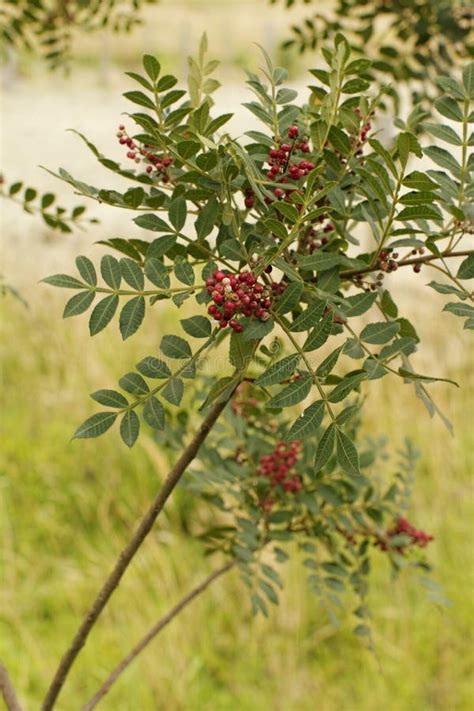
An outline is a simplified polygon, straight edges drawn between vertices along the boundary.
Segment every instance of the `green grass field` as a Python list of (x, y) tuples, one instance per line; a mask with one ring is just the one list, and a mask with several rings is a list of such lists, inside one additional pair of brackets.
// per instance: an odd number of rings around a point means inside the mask
[[(279, 608), (272, 608), (269, 620), (253, 618), (236, 572), (222, 579), (174, 621), (126, 673), (100, 707), (112, 711), (366, 711), (468, 711), (472, 709), (473, 533), (472, 471), (474, 446), (471, 411), (473, 375), (468, 363), (469, 334), (461, 334), (453, 316), (442, 322), (454, 333), (442, 350), (441, 336), (430, 332), (439, 313), (433, 311), (422, 328), (430, 338), (424, 347), (438, 374), (461, 381), (461, 390), (440, 383), (431, 390), (456, 427), (452, 438), (439, 420), (431, 420), (409, 387), (392, 388), (388, 378), (377, 384), (370, 398), (364, 427), (375, 435), (388, 434), (396, 448), (408, 433), (422, 453), (417, 472), (411, 519), (436, 537), (428, 553), (437, 580), (452, 605), (442, 608), (433, 603), (414, 573), (393, 581), (382, 555), (373, 575), (371, 595), (376, 655), (370, 654), (344, 623), (338, 631), (328, 624), (318, 599), (309, 592), (296, 553), (285, 569), (286, 586)], [(87, 340), (85, 319), (61, 322), (62, 296), (38, 286), (29, 293), (30, 309), (9, 298), (2, 299), (2, 448), (0, 456), (1, 530), (0, 652), (29, 710), (37, 708), (57, 661), (103, 578), (159, 484), (169, 462), (151, 438), (143, 437), (133, 451), (127, 451), (114, 431), (97, 441), (69, 441), (75, 426), (93, 410), (86, 393), (109, 385), (145, 352), (156, 350), (160, 332), (171, 325), (170, 313), (150, 322), (143, 334), (121, 346), (117, 359), (118, 336), (109, 330), (93, 341)], [(57, 708), (66, 711), (78, 710), (112, 668), (159, 616), (216, 565), (186, 533), (186, 524), (200, 515), (200, 504), (182, 491), (171, 502), (124, 579), (75, 666)]]

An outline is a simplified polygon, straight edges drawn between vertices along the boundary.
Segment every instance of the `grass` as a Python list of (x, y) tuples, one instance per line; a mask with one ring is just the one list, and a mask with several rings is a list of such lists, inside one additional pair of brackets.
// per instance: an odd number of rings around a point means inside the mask
[[(379, 711), (469, 711), (472, 707), (472, 650), (473, 504), (471, 482), (474, 446), (471, 417), (473, 377), (467, 362), (468, 334), (453, 335), (443, 350), (442, 327), (433, 332), (434, 311), (421, 326), (429, 340), (424, 346), (439, 373), (463, 382), (461, 391), (440, 383), (431, 390), (453, 421), (456, 436), (450, 437), (438, 419), (431, 420), (409, 387), (393, 389), (387, 379), (377, 384), (370, 397), (365, 428), (376, 435), (388, 433), (397, 447), (407, 433), (423, 451), (418, 469), (411, 519), (436, 536), (429, 553), (437, 578), (452, 606), (439, 609), (413, 574), (392, 581), (382, 559), (376, 568), (370, 598), (374, 616), (376, 655), (369, 653), (344, 625), (337, 631), (328, 624), (318, 601), (308, 592), (296, 554), (287, 567), (281, 605), (272, 609), (269, 620), (252, 618), (236, 573), (223, 578), (170, 626), (124, 676), (100, 707), (107, 711), (315, 711)], [(155, 492), (168, 464), (165, 454), (147, 437), (129, 453), (113, 432), (94, 442), (69, 442), (75, 426), (94, 409), (87, 404), (86, 393), (111, 383), (142, 355), (156, 350), (158, 337), (152, 328), (118, 348), (119, 338), (108, 331), (92, 341), (86, 340), (84, 319), (59, 322), (62, 297), (36, 288), (30, 311), (9, 298), (2, 301), (2, 449), (0, 455), (0, 579), (0, 652), (28, 709), (36, 709), (61, 653), (132, 527)], [(199, 517), (199, 505), (182, 492), (171, 503), (128, 572), (75, 666), (57, 708), (63, 711), (73, 711), (85, 702), (108, 672), (152, 623), (215, 566), (187, 534), (185, 524)], [(440, 324), (458, 333), (454, 316)], [(160, 330), (171, 324), (169, 312), (161, 317)]]

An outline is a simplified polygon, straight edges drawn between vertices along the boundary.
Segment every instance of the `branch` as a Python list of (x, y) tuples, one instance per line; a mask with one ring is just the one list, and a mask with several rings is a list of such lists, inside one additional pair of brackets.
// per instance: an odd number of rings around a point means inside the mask
[(154, 501), (141, 520), (137, 529), (130, 540), (122, 551), (116, 563), (78, 629), (69, 647), (62, 658), (42, 705), (42, 711), (51, 711), (73, 664), (81, 649), (85, 644), (89, 634), (132, 560), (153, 526), (164, 505), (190, 463), (194, 459), (207, 436), (234, 393), (235, 388), (224, 401), (215, 403), (202, 423), (196, 434), (166, 478)]
[[(474, 254), (474, 250), (465, 250), (453, 252), (449, 251), (443, 252), (438, 255), (430, 254), (423, 256), (411, 258), (398, 263), (398, 267), (419, 264), (428, 263), (435, 260), (444, 258), (468, 256)], [(341, 272), (339, 276), (342, 278), (350, 278), (362, 274), (376, 271), (380, 271), (380, 267), (368, 265), (366, 268), (349, 270)]]
[(232, 560), (213, 572), (203, 581), (186, 595), (165, 615), (161, 618), (121, 661), (114, 669), (90, 701), (82, 707), (81, 711), (90, 711), (96, 707), (100, 701), (110, 690), (112, 686), (119, 678), (128, 667), (160, 632), (191, 602), (209, 587), (215, 580), (228, 571), (235, 565), (235, 561)]
[(22, 711), (22, 707), (17, 698), (15, 690), (5, 666), (0, 661), (0, 689), (1, 695), (5, 703), (7, 711)]

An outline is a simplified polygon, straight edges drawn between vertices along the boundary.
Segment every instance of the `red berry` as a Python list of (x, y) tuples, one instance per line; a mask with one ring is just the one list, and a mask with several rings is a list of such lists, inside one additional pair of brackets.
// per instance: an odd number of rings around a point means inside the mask
[(254, 200), (253, 196), (247, 196), (244, 201), (245, 206), (247, 209), (251, 209), (254, 205)]
[(298, 137), (299, 133), (298, 127), (294, 125), (292, 126), (290, 126), (288, 130), (288, 136), (292, 139), (294, 139)]
[(283, 189), (279, 188), (275, 188), (273, 192), (276, 198), (281, 199), (284, 195), (285, 194)]

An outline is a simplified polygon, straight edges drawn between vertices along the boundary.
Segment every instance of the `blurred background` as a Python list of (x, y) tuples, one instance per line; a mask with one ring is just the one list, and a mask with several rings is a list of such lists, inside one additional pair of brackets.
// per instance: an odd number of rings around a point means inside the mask
[[(460, 390), (441, 382), (429, 390), (455, 428), (452, 437), (439, 418), (431, 419), (411, 387), (395, 388), (388, 378), (372, 386), (363, 429), (374, 437), (388, 436), (395, 470), (398, 450), (407, 434), (421, 452), (410, 519), (436, 537), (427, 554), (449, 605), (440, 608), (414, 574), (393, 581), (383, 559), (375, 569), (370, 596), (376, 652), (371, 654), (344, 624), (337, 630), (328, 621), (319, 600), (308, 591), (297, 551), (285, 571), (286, 588), (268, 620), (252, 618), (236, 573), (220, 581), (171, 625), (127, 672), (101, 706), (112, 711), (354, 711), (467, 711), (472, 709), (473, 531), (472, 467), (474, 458), (472, 345), (454, 317), (441, 311), (445, 299), (420, 287), (435, 276), (427, 267), (419, 276), (406, 269), (405, 279), (386, 283), (419, 332), (423, 345), (415, 360), (418, 370), (459, 381)], [(94, 441), (69, 441), (73, 430), (94, 408), (86, 394), (110, 386), (143, 355), (156, 352), (162, 334), (173, 330), (179, 316), (166, 306), (155, 311), (139, 334), (124, 344), (113, 328), (90, 340), (85, 317), (61, 321), (65, 295), (37, 282), (47, 274), (73, 271), (74, 256), (85, 253), (95, 261), (103, 254), (97, 240), (144, 235), (126, 212), (88, 203), (87, 214), (101, 222), (66, 236), (52, 231), (36, 216), (25, 215), (20, 206), (2, 199), (2, 248), (0, 273), (22, 300), (7, 292), (1, 299), (0, 604), (0, 652), (28, 708), (37, 708), (53, 670), (78, 621), (169, 466), (168, 456), (151, 437), (142, 436), (132, 452), (125, 449), (114, 432)], [(187, 55), (194, 53), (203, 31), (208, 33), (210, 56), (222, 60), (217, 76), (223, 86), (215, 95), (217, 110), (236, 112), (228, 129), (238, 135), (255, 125), (253, 117), (239, 105), (248, 99), (244, 69), (256, 69), (260, 61), (256, 42), (266, 47), (276, 62), (289, 68), (291, 84), (304, 95), (308, 68), (320, 63), (316, 52), (300, 55), (280, 48), (291, 24), (305, 13), (304, 4), (290, 10), (258, 0), (165, 0), (142, 11), (144, 22), (129, 35), (115, 35), (108, 31), (77, 37), (70, 73), (50, 72), (40, 58), (10, 49), (2, 71), (2, 171), (8, 184), (21, 179), (42, 193), (51, 190), (65, 207), (85, 203), (39, 166), (56, 170), (60, 166), (86, 182), (110, 189), (119, 184), (68, 129), (80, 130), (111, 159), (124, 159), (114, 134), (129, 106), (120, 94), (134, 85), (123, 73), (139, 69), (142, 53), (157, 54), (166, 70), (185, 80)], [(214, 566), (188, 532), (203, 506), (182, 490), (170, 502), (83, 650), (57, 707), (65, 711), (75, 710), (149, 626)]]

